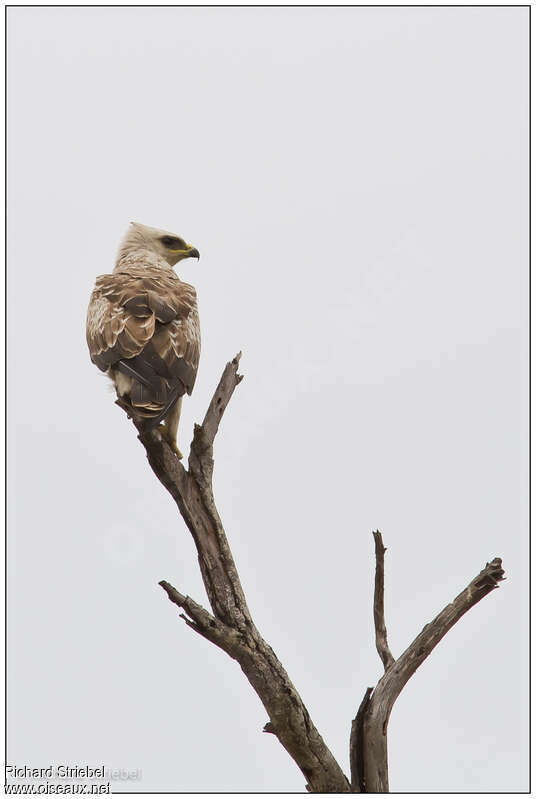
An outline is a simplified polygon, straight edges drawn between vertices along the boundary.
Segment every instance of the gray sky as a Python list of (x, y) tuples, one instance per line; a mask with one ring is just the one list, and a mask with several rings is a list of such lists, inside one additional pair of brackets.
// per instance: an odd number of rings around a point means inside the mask
[(118, 244), (130, 220), (173, 230), (200, 248), (202, 258), (177, 271), (198, 290), (204, 348), (194, 395), (184, 403), (179, 443), (186, 450), (194, 421), (201, 419), (226, 361), (242, 348), (244, 379), (233, 398), (216, 442), (215, 495), (257, 625), (286, 667), (320, 731), (347, 773), (349, 725), (365, 690), (381, 676), (372, 624), (373, 528), (381, 528), (387, 546), (386, 615), (394, 656), (495, 556), (503, 557), (508, 580), (458, 623), (411, 680), (395, 706), (388, 730), (392, 791), (526, 791), (527, 785), (527, 8), (9, 8), (9, 761), (18, 765), (83, 764), (142, 770), (142, 778), (122, 790), (301, 791), (305, 779), (273, 736), (260, 734), (268, 716), (234, 661), (186, 628), (156, 583), (163, 578), (207, 605), (191, 538), (170, 497), (151, 473), (136, 435), (86, 351), (84, 317), (95, 276), (112, 270)]

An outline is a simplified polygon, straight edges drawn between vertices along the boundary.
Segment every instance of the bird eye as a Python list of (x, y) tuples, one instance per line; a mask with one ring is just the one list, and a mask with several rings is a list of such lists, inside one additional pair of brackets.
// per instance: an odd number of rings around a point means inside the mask
[(168, 236), (167, 235), (160, 238), (161, 241), (164, 246), (169, 248), (178, 249), (185, 249), (185, 243), (180, 239), (176, 237)]

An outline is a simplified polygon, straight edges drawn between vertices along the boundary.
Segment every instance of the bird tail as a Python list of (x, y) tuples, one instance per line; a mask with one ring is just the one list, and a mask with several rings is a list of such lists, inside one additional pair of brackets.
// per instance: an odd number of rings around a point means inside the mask
[[(117, 404), (124, 408), (130, 417), (134, 418), (143, 430), (150, 430), (158, 426), (163, 419), (167, 416), (177, 401), (187, 391), (184, 383), (177, 377), (170, 376), (165, 364), (162, 360), (163, 368), (157, 368), (162, 365), (147, 360), (142, 354), (128, 359), (120, 359), (113, 368), (131, 379), (131, 387), (129, 392), (118, 396)], [(168, 373), (164, 378), (162, 372)]]

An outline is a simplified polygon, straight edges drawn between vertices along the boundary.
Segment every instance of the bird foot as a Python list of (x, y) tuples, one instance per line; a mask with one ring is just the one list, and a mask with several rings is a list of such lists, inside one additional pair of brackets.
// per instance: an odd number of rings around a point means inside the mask
[(179, 460), (183, 460), (183, 454), (179, 449), (177, 445), (176, 440), (170, 435), (168, 430), (166, 426), (161, 424), (156, 428), (160, 433), (162, 437), (170, 447)]

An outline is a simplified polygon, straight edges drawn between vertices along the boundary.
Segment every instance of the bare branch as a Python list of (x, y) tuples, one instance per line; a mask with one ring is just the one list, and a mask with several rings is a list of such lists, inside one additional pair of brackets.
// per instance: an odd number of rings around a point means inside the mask
[(363, 699), (359, 707), (355, 718), (352, 722), (350, 740), (351, 792), (366, 792), (365, 785), (364, 772), (363, 727), (364, 715), (369, 703), (373, 688), (367, 688)]
[(194, 448), (212, 446), (216, 434), (218, 430), (220, 421), (236, 387), (244, 377), (238, 374), (238, 367), (242, 354), (240, 351), (232, 361), (227, 364), (206, 413), (201, 427), (196, 425), (195, 431), (199, 431), (198, 434), (199, 440), (195, 435), (192, 444)]
[(376, 568), (375, 575), (374, 603), (373, 607), (375, 630), (376, 647), (379, 655), (383, 663), (385, 672), (394, 662), (394, 658), (388, 646), (384, 612), (384, 554), (386, 550), (383, 544), (381, 532), (376, 530), (373, 534), (375, 543)]
[(380, 680), (372, 695), (365, 713), (363, 728), (365, 744), (365, 781), (367, 793), (389, 792), (387, 756), (387, 727), (392, 708), (401, 691), (411, 677), (439, 642), (462, 616), (483, 598), (498, 586), (504, 575), (501, 558), (495, 558), (473, 579), (469, 585), (426, 626), (405, 651), (386, 672)]
[(250, 614), (225, 532), (215, 504), (212, 485), (213, 463), (213, 445), (224, 411), (242, 377), (238, 373), (239, 354), (225, 368), (202, 425), (195, 425), (187, 471), (157, 431), (139, 431), (139, 438), (145, 448), (152, 469), (174, 499), (196, 545), (201, 572), (213, 614), (163, 580), (160, 584), (173, 604), (183, 611), (181, 617), (189, 627), (220, 648), (237, 662), (264, 705), (269, 717), (263, 731), (276, 735), (306, 777), (307, 792), (385, 792), (389, 791), (387, 756), (387, 725), (394, 702), (409, 679), (449, 629), (475, 604), (497, 586), (503, 575), (501, 559), (496, 558), (425, 628), (396, 662), (388, 647), (384, 608), (384, 549), (381, 532), (374, 532), (376, 561), (374, 608), (376, 647), (384, 665), (385, 673), (374, 690), (368, 689), (353, 722), (350, 742), (351, 786), (312, 722), (306, 708), (278, 658), (259, 633)]
[(269, 716), (266, 731), (275, 734), (299, 767), (307, 780), (307, 789), (314, 792), (350, 792), (349, 782), (313, 724), (306, 708), (278, 658), (256, 629), (249, 610), (223, 526), (215, 504), (212, 487), (213, 459), (213, 443), (224, 411), (236, 387), (242, 378), (238, 373), (239, 355), (226, 366), (202, 424), (195, 426), (187, 471), (156, 431), (140, 432), (139, 437), (146, 450), (149, 462), (156, 475), (174, 499), (196, 545), (201, 573), (214, 616), (164, 580), (160, 584), (172, 602), (185, 612), (183, 619), (193, 629), (219, 647), (238, 662), (248, 680), (260, 698)]
[(163, 580), (159, 584), (167, 594), (170, 601), (180, 608), (185, 610), (186, 614), (180, 614), (185, 623), (201, 635), (225, 651), (235, 659), (236, 650), (240, 645), (240, 636), (233, 628), (229, 627), (214, 617), (200, 605), (189, 597), (183, 595), (168, 582)]

